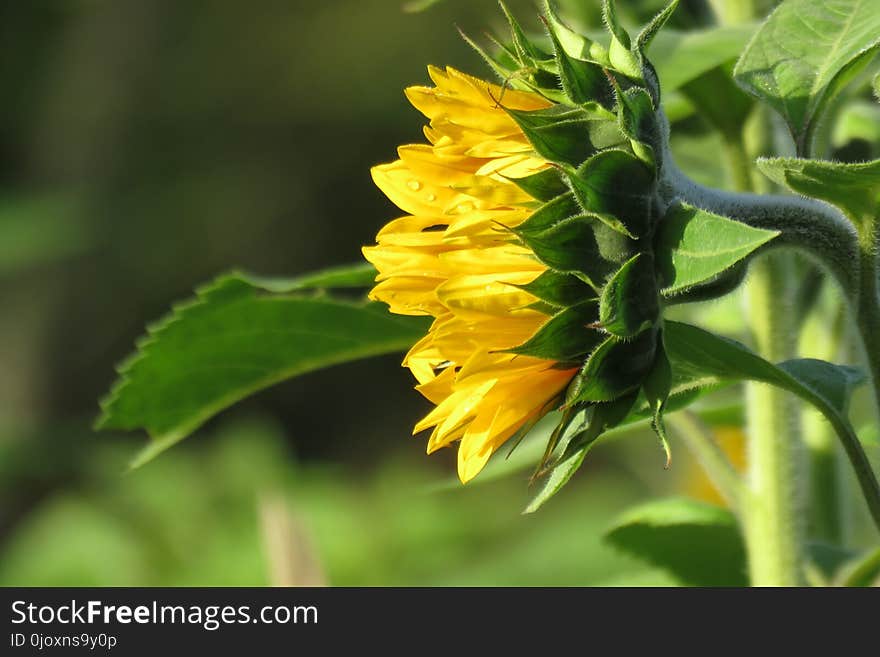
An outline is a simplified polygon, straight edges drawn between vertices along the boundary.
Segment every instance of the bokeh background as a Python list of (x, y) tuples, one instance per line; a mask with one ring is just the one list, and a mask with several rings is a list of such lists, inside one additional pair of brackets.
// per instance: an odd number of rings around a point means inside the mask
[[(629, 504), (668, 492), (715, 499), (680, 447), (668, 472), (655, 439), (646, 430), (596, 448), (574, 484), (534, 517), (519, 514), (528, 499), (528, 471), (503, 462), (466, 488), (455, 483), (453, 450), (426, 458), (423, 437), (411, 438), (408, 429), (427, 409), (397, 357), (379, 358), (318, 372), (274, 388), (224, 413), (177, 447), (135, 472), (124, 468), (145, 437), (91, 431), (100, 399), (143, 328), (202, 282), (232, 267), (283, 277), (360, 259), (359, 250), (396, 211), (371, 184), (369, 166), (395, 158), (395, 145), (420, 140), (422, 117), (404, 100), (403, 86), (426, 82), (425, 64), (450, 64), (477, 74), (484, 73), (480, 59), (458, 38), (455, 23), (477, 35), (487, 27), (503, 34), (498, 6), (490, 0), (445, 0), (421, 13), (405, 12), (404, 0), (291, 1), (31, 0), (0, 4), (0, 344), (0, 584), (5, 585), (437, 585), (664, 584), (669, 577), (611, 548), (601, 537), (615, 516)], [(704, 181), (723, 185), (716, 139), (706, 126), (693, 119), (682, 126), (676, 145), (682, 164)], [(702, 322), (732, 334), (743, 333), (739, 297), (694, 310)], [(681, 29), (711, 21), (705, 2), (684, 2), (675, 19)], [(582, 25), (598, 25), (598, 2), (559, 2)], [(621, 3), (626, 21), (641, 22), (663, 3), (648, 1)], [(533, 2), (510, 2), (528, 26), (538, 29)], [(723, 425), (718, 431), (736, 452), (739, 431)]]

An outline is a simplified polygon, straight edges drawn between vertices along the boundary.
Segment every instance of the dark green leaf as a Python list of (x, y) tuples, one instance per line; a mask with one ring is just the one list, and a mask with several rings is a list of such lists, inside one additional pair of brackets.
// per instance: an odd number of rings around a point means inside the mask
[(671, 573), (686, 586), (748, 586), (745, 547), (734, 516), (727, 510), (691, 500), (671, 498), (652, 501), (625, 512), (606, 536), (606, 540), (619, 549)]
[(743, 88), (769, 104), (783, 116), (788, 124), (800, 155), (809, 154), (813, 130), (829, 101), (859, 72), (868, 64), (880, 44), (880, 13), (875, 0), (786, 0), (777, 8), (752, 40), (736, 65), (735, 77)]
[(733, 266), (761, 246), (777, 236), (778, 232), (755, 228), (693, 207), (681, 204), (671, 208), (660, 223), (655, 242), (655, 255), (664, 295), (673, 295), (699, 283), (709, 280)]
[(754, 105), (752, 98), (741, 91), (731, 79), (727, 71), (721, 68), (715, 68), (682, 85), (681, 92), (695, 107), (701, 116), (726, 137), (731, 140), (740, 140), (743, 130), (743, 126)]
[(649, 253), (639, 253), (625, 263), (603, 288), (600, 304), (599, 322), (604, 330), (613, 335), (624, 338), (633, 336), (654, 324), (659, 314), (659, 301), (653, 259)]
[[(407, 318), (391, 315), (379, 304), (350, 303), (323, 297), (272, 293), (277, 286), (243, 274), (230, 274), (199, 290), (195, 299), (174, 309), (171, 315), (148, 329), (148, 335), (139, 341), (137, 353), (120, 366), (120, 378), (103, 404), (97, 427), (128, 430), (146, 429), (152, 442), (135, 458), (134, 465), (142, 464), (190, 434), (211, 417), (252, 393), (303, 373), (344, 362), (382, 354), (404, 351), (425, 332), (429, 324), (422, 318)], [(298, 289), (295, 281), (287, 281), (283, 289)]]

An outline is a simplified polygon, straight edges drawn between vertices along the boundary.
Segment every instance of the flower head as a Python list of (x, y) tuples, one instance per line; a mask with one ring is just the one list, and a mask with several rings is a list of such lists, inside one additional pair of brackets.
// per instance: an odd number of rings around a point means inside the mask
[[(539, 469), (553, 459), (557, 464), (627, 416), (650, 372), (659, 371), (644, 390), (662, 436), (660, 417), (667, 392), (660, 336), (659, 284), (652, 239), (663, 208), (657, 204), (657, 119), (659, 88), (642, 51), (649, 38), (631, 41), (613, 20), (610, 50), (568, 31), (549, 10), (546, 18), (552, 52), (529, 41), (509, 12), (514, 45), (495, 60), (472, 43), (506, 82), (502, 87), (451, 69), (428, 68), (435, 86), (407, 88), (408, 100), (429, 119), (425, 143), (400, 147), (398, 161), (373, 168), (374, 183), (406, 214), (387, 224), (364, 254), (379, 272), (370, 297), (388, 304), (392, 312), (435, 317), (429, 332), (409, 352), (404, 361), (418, 381), (417, 389), (436, 406), (415, 427), (415, 432), (431, 429), (428, 452), (458, 442), (458, 472), (463, 483), (473, 478), (502, 444), (556, 406), (565, 408)], [(564, 30), (570, 53), (556, 34)]]
[(392, 312), (436, 317), (428, 334), (410, 350), (404, 361), (418, 381), (418, 390), (437, 406), (415, 426), (415, 432), (433, 428), (428, 447), (429, 453), (459, 440), (458, 472), (464, 483), (479, 473), (493, 452), (521, 428), (547, 411), (575, 374), (578, 366), (508, 352), (533, 336), (549, 317), (534, 307), (539, 299), (523, 289), (548, 269), (510, 230), (525, 221), (539, 203), (511, 180), (536, 174), (550, 165), (536, 155), (520, 127), (500, 104), (515, 110), (534, 111), (551, 105), (538, 94), (504, 89), (452, 69), (428, 69), (436, 87), (412, 87), (407, 90), (408, 99), (431, 121), (425, 132), (430, 144), (401, 146), (398, 161), (372, 169), (375, 184), (407, 215), (388, 223), (377, 235), (377, 245), (363, 250), (380, 274), (370, 297), (388, 303)]

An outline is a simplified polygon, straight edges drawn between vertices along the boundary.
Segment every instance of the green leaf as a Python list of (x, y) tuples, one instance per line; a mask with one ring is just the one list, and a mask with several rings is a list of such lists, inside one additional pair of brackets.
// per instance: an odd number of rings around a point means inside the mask
[(873, 91), (875, 96), (878, 101), (880, 101), (880, 72), (873, 78)]
[[(148, 432), (152, 442), (134, 459), (133, 466), (145, 463), (198, 428), (211, 417), (245, 397), (271, 385), (307, 372), (356, 359), (403, 351), (424, 334), (429, 324), (422, 318), (406, 318), (389, 314), (381, 304), (347, 302), (314, 295), (274, 293), (278, 289), (301, 289), (303, 283), (289, 280), (282, 286), (234, 272), (198, 290), (196, 298), (175, 308), (168, 317), (148, 329), (148, 335), (139, 341), (137, 353), (119, 367), (120, 378), (102, 404), (103, 412), (97, 422), (97, 428), (132, 430), (142, 428)], [(305, 281), (327, 278), (323, 275), (301, 279)]]
[(731, 79), (727, 71), (721, 68), (715, 68), (682, 85), (681, 92), (694, 106), (706, 121), (729, 139), (739, 140), (745, 123), (754, 105), (753, 99), (738, 88)]
[(599, 321), (603, 329), (613, 335), (624, 338), (633, 336), (654, 324), (659, 314), (659, 301), (655, 276), (653, 257), (648, 253), (639, 253), (625, 263), (603, 288), (600, 304)]
[(789, 158), (759, 159), (758, 165), (762, 172), (777, 183), (786, 187), (799, 194), (822, 200), (836, 206), (859, 226), (875, 220), (880, 214), (880, 160), (864, 163), (846, 163)]
[(582, 360), (603, 338), (598, 331), (587, 327), (598, 319), (598, 305), (595, 300), (589, 300), (565, 309), (555, 315), (547, 322), (526, 342), (507, 351), (511, 353), (562, 362), (576, 362)]
[(740, 85), (750, 93), (768, 103), (784, 117), (791, 131), (800, 155), (808, 154), (814, 129), (829, 101), (857, 74), (867, 65), (880, 45), (880, 14), (875, 0), (786, 0), (776, 9), (754, 37), (738, 62), (734, 74)]
[(670, 498), (652, 501), (629, 510), (622, 515), (606, 535), (606, 540), (618, 549), (671, 573), (685, 586), (748, 586), (745, 547), (735, 518), (728, 510), (687, 499)]
[(374, 286), (377, 270), (369, 263), (358, 263), (352, 265), (348, 265), (331, 268), (293, 278), (264, 277), (251, 275), (247, 276), (248, 281), (270, 292), (277, 293), (290, 293), (299, 291), (321, 289), (365, 288)]
[(880, 487), (858, 437), (846, 417), (846, 403), (853, 388), (862, 379), (857, 370), (811, 359), (801, 359), (784, 363), (777, 366), (765, 360), (738, 342), (718, 336), (696, 327), (667, 320), (664, 324), (664, 342), (677, 379), (686, 378), (703, 385), (749, 380), (767, 383), (794, 393), (817, 408), (827, 419), (837, 434), (855, 471), (867, 503), (876, 523), (880, 528)]
[(671, 208), (660, 223), (655, 241), (655, 255), (664, 295), (673, 295), (699, 283), (709, 280), (733, 266), (754, 251), (777, 236), (779, 232), (755, 228), (681, 203)]

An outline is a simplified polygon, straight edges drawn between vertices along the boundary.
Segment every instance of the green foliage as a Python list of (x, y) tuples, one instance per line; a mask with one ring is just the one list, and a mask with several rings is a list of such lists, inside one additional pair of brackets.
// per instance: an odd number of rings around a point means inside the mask
[(828, 104), (852, 78), (865, 68), (880, 44), (880, 13), (872, 0), (787, 0), (778, 7), (754, 37), (738, 62), (734, 73), (737, 80), (746, 90), (769, 104), (783, 116), (791, 131), (799, 155), (808, 155), (815, 127)]
[(665, 345), (673, 367), (674, 379), (690, 379), (696, 387), (727, 381), (756, 381), (770, 384), (793, 393), (812, 405), (826, 417), (840, 440), (852, 465), (875, 522), (880, 526), (880, 486), (860, 441), (847, 418), (847, 402), (854, 387), (864, 379), (858, 370), (812, 359), (802, 359), (773, 365), (737, 342), (686, 324), (666, 321), (664, 331)]
[(691, 500), (673, 498), (655, 500), (629, 510), (622, 515), (606, 535), (606, 540), (620, 550), (668, 571), (682, 584), (690, 586), (747, 586), (745, 547), (734, 516), (727, 510)]
[(724, 272), (777, 236), (779, 232), (754, 228), (733, 220), (683, 204), (672, 207), (662, 221), (655, 239), (657, 264), (664, 295), (675, 295), (695, 285), (709, 280)]
[(335, 280), (349, 286), (363, 274), (362, 266), (349, 271), (337, 270), (287, 282), (272, 280), (268, 282), (239, 273), (225, 276), (199, 290), (195, 299), (175, 308), (171, 315), (149, 329), (148, 336), (140, 341), (137, 353), (120, 366), (120, 379), (102, 405), (103, 412), (97, 423), (98, 428), (145, 429), (152, 439), (148, 446), (135, 458), (134, 465), (142, 464), (193, 432), (209, 418), (252, 393), (296, 375), (351, 360), (406, 350), (426, 330), (426, 323), (417, 318), (403, 318), (388, 314), (381, 304), (344, 301), (302, 290), (317, 281)]
[(863, 163), (846, 163), (788, 158), (759, 159), (758, 166), (771, 179), (797, 193), (828, 202), (838, 207), (859, 227), (874, 221), (880, 216), (880, 160)]

